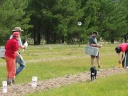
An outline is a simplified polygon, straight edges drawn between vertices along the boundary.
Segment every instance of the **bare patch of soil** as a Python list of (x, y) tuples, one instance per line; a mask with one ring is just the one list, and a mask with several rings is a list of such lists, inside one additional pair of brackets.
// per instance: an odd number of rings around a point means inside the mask
[[(45, 90), (59, 87), (64, 85), (64, 86), (78, 82), (83, 82), (90, 81), (90, 72), (85, 72), (81, 73), (72, 75), (63, 76), (63, 77), (54, 78), (46, 80), (38, 81), (38, 85), (35, 89), (31, 87), (31, 82), (29, 83), (17, 85), (9, 86), (8, 88), (8, 92), (5, 94), (4, 92), (3, 94), (1, 90), (0, 95), (1, 96), (22, 96), (26, 94), (30, 94), (31, 93)], [(128, 71), (128, 69), (120, 68), (114, 67), (116, 68), (104, 69), (100, 69), (100, 71), (98, 73), (97, 78), (105, 77), (108, 76), (121, 73), (124, 73)]]

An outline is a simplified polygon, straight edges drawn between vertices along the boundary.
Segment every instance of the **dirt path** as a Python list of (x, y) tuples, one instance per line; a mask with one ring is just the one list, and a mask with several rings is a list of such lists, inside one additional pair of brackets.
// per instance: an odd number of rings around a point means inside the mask
[[(1, 90), (0, 95), (1, 96), (24, 96), (26, 94), (32, 93), (34, 92), (41, 91), (53, 88), (55, 88), (59, 87), (63, 85), (67, 85), (72, 84), (77, 82), (81, 82), (90, 81), (90, 72), (85, 72), (81, 73), (72, 75), (69, 75), (61, 77), (49, 79), (48, 80), (38, 81), (38, 85), (34, 90), (31, 86), (31, 82), (29, 83), (17, 85), (9, 86), (8, 89), (8, 93), (4, 94), (3, 94)], [(120, 73), (124, 73), (128, 71), (128, 69), (119, 68), (115, 67), (116, 68), (106, 69), (100, 69), (100, 71), (98, 73), (97, 78), (105, 77), (108, 76)]]

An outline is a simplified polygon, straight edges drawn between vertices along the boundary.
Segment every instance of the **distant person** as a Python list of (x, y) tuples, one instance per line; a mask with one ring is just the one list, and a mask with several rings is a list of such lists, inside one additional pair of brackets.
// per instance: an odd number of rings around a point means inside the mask
[[(122, 66), (128, 68), (128, 43), (123, 43), (121, 44), (115, 48), (116, 53), (118, 54), (118, 61), (119, 59), (118, 63), (122, 64)], [(120, 52), (122, 52), (122, 56), (121, 57)]]
[(10, 39), (6, 42), (5, 49), (6, 50), (5, 53), (6, 66), (7, 70), (7, 83), (8, 85), (12, 85), (12, 80), (15, 78), (16, 68), (15, 64), (16, 58), (17, 55), (20, 59), (21, 56), (18, 51), (19, 48), (18, 43), (18, 39), (20, 36), (19, 32), (15, 32), (11, 35), (13, 36), (12, 39)]
[[(21, 55), (21, 57), (17, 56), (16, 57), (16, 74), (14, 75), (18, 75), (26, 66), (24, 61), (22, 57)], [(23, 45), (22, 44), (21, 38), (19, 36), (18, 40), (18, 44), (19, 48), (24, 49), (25, 49), (25, 46)], [(19, 32), (20, 35), (21, 33), (21, 32), (25, 31), (20, 28), (22, 27), (16, 27), (11, 31), (14, 32)], [(11, 40), (12, 36), (12, 34), (10, 37)], [(18, 63), (19, 65), (20, 66), (17, 65)], [(19, 53), (20, 53), (20, 52), (19, 51)], [(14, 80), (14, 82), (15, 82), (15, 81)]]
[[(98, 45), (96, 37), (98, 36), (98, 32), (96, 31), (94, 31), (90, 37), (89, 40), (89, 45), (92, 47), (96, 47), (101, 48), (103, 46), (99, 44)], [(91, 55), (91, 66), (94, 66), (94, 60), (96, 57), (97, 61), (98, 67), (101, 68), (100, 61), (100, 54), (99, 51), (97, 56), (95, 56)]]

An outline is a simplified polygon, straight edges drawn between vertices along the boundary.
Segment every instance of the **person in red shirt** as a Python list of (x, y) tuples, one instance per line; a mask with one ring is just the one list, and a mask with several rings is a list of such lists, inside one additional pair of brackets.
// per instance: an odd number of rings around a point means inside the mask
[[(123, 67), (127, 66), (125, 67), (128, 68), (128, 55), (127, 57), (128, 53), (128, 43), (123, 43), (121, 44), (115, 48), (115, 50), (118, 55), (118, 57), (119, 61), (117, 61), (121, 64), (122, 64)], [(120, 52), (122, 52), (122, 57), (120, 56)], [(127, 62), (125, 62), (125, 61), (126, 61)], [(125, 64), (126, 63), (126, 66)]]
[(20, 58), (20, 54), (18, 52), (19, 47), (18, 44), (18, 39), (20, 36), (19, 32), (14, 32), (13, 34), (13, 38), (7, 41), (5, 47), (5, 51), (6, 49), (5, 54), (6, 65), (7, 71), (7, 83), (8, 85), (12, 85), (12, 80), (15, 78), (16, 68), (15, 64), (16, 56), (19, 56)]

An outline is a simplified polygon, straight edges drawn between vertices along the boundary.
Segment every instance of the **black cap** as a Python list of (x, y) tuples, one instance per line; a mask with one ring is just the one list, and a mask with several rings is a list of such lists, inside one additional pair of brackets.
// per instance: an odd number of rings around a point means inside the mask
[(120, 53), (121, 51), (120, 47), (116, 47), (115, 49), (116, 53)]
[(94, 31), (93, 34), (99, 35), (97, 31)]

